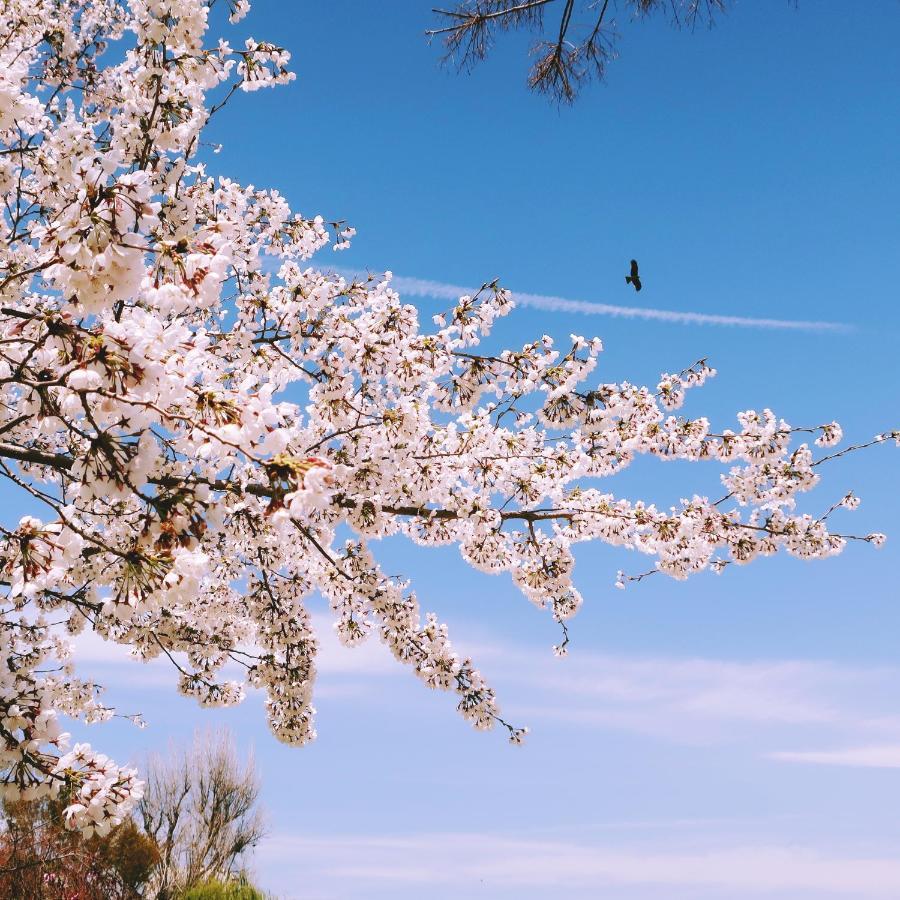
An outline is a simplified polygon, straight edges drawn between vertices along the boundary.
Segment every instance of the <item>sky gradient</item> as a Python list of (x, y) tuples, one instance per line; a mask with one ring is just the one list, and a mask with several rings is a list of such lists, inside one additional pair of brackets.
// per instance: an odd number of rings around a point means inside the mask
[[(438, 66), (439, 48), (426, 44), (430, 2), (279, 3), (257, 0), (249, 17), (228, 35), (235, 46), (249, 33), (291, 49), (298, 78), (288, 87), (236, 98), (207, 135), (224, 147), (209, 159), (210, 172), (282, 191), (297, 211), (348, 220), (359, 232), (350, 251), (314, 258), (319, 266), (393, 271), (426, 317), (446, 307), (454, 285), (475, 286), (498, 277), (525, 301), (494, 331), (497, 344), (517, 345), (542, 335), (599, 334), (606, 346), (594, 379), (650, 383), (707, 355), (720, 376), (690, 395), (685, 411), (734, 428), (736, 411), (768, 406), (797, 426), (839, 420), (853, 442), (900, 426), (900, 178), (900, 6), (892, 0), (740, 3), (714, 30), (686, 33), (619, 15), (621, 56), (573, 108), (559, 110), (524, 89), (527, 44), (513, 35), (473, 75), (458, 76)], [(84, 641), (80, 653), (124, 712), (142, 712), (150, 724), (143, 732), (119, 722), (86, 735), (121, 761), (190, 737), (195, 726), (227, 724), (260, 765), (271, 831), (253, 863), (259, 884), (290, 900), (596, 897), (626, 900), (795, 900), (900, 897), (900, 822), (895, 814), (900, 765), (900, 610), (897, 585), (900, 485), (897, 450), (885, 446), (831, 465), (802, 507), (818, 514), (851, 488), (864, 502), (841, 521), (857, 533), (887, 531), (887, 547), (851, 546), (837, 559), (807, 564), (784, 556), (678, 582), (659, 576), (618, 592), (615, 570), (640, 571), (643, 565), (625, 550), (579, 545), (576, 576), (586, 604), (573, 622), (569, 658), (553, 658), (558, 629), (503, 577), (469, 571), (450, 547), (424, 550), (393, 537), (376, 548), (386, 571), (410, 576), (425, 608), (438, 612), (460, 653), (471, 655), (497, 691), (505, 718), (533, 730), (522, 749), (470, 729), (454, 711), (452, 697), (430, 693), (374, 643), (351, 652), (335, 645), (322, 601), (316, 602), (324, 645), (317, 696), (319, 740), (304, 750), (281, 746), (268, 734), (257, 695), (235, 710), (205, 712), (175, 693), (176, 673), (161, 663), (141, 666), (96, 641)], [(717, 491), (719, 467), (641, 459), (608, 486), (620, 495), (668, 505), (687, 495)], [(631, 256), (640, 259), (644, 290), (637, 296), (623, 281)], [(610, 306), (658, 311), (628, 316)]]

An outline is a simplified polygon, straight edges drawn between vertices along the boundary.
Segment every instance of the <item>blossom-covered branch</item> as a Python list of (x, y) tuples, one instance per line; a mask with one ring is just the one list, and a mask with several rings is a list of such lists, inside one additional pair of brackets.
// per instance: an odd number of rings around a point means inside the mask
[[(424, 614), (409, 583), (381, 571), (372, 542), (397, 533), (420, 545), (455, 544), (466, 562), (488, 574), (506, 573), (529, 601), (547, 610), (563, 630), (583, 600), (573, 580), (575, 543), (601, 542), (645, 553), (654, 571), (678, 578), (783, 551), (805, 559), (832, 556), (854, 537), (830, 528), (835, 507), (815, 518), (794, 505), (819, 479), (817, 452), (843, 438), (836, 423), (795, 429), (769, 411), (740, 413), (736, 430), (714, 431), (707, 419), (678, 416), (687, 392), (715, 374), (704, 359), (652, 387), (590, 381), (602, 343), (575, 336), (560, 350), (547, 335), (514, 351), (479, 352), (480, 344), (512, 306), (509, 294), (494, 281), (428, 324), (392, 289), (390, 275), (349, 280), (306, 264), (322, 248), (343, 249), (355, 233), (343, 223), (295, 214), (279, 194), (210, 175), (198, 156), (203, 126), (235, 94), (290, 81), (287, 51), (268, 43), (204, 46), (210, 5), (202, 0), (8, 0), (0, 30), (0, 189), (4, 198), (0, 255), (0, 475), (23, 508), (0, 526), (0, 649), (0, 779), (8, 796), (64, 793), (71, 826), (101, 833), (115, 825), (141, 793), (135, 774), (80, 744), (69, 752), (57, 715), (102, 721), (115, 712), (99, 702), (95, 683), (77, 678), (67, 638), (87, 628), (143, 658), (171, 660), (182, 691), (207, 706), (237, 703), (247, 683), (266, 692), (269, 724), (280, 740), (301, 745), (315, 736), (313, 699), (317, 643), (306, 602), (314, 591), (328, 599), (341, 642), (353, 646), (374, 634), (427, 685), (455, 693), (461, 714), (479, 729), (501, 725), (517, 743), (525, 731), (501, 718), (494, 693), (470, 660), (458, 656), (434, 614)], [(692, 495), (673, 510), (619, 497), (596, 485), (641, 455), (724, 464), (724, 498)], [(851, 510), (859, 501), (845, 493), (838, 506)], [(230, 8), (235, 21), (247, 11), (242, 0)], [(882, 534), (856, 536), (877, 546)]]

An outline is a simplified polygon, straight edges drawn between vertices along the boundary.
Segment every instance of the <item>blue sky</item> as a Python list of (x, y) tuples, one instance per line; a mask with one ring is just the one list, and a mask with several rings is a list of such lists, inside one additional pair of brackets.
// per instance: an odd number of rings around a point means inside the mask
[[(426, 608), (436, 610), (497, 689), (506, 716), (533, 729), (525, 748), (510, 748), (499, 734), (474, 733), (454, 712), (451, 697), (431, 694), (373, 644), (351, 652), (326, 642), (317, 698), (319, 740), (308, 749), (283, 748), (267, 733), (258, 697), (236, 710), (205, 713), (174, 693), (174, 672), (121, 662), (93, 643), (82, 649), (125, 712), (142, 710), (151, 726), (140, 732), (118, 722), (89, 737), (123, 760), (189, 736), (197, 725), (228, 724), (262, 769), (271, 835), (256, 855), (258, 882), (285, 898), (551, 897), (685, 900), (900, 897), (900, 830), (894, 804), (900, 772), (900, 613), (897, 586), (900, 484), (896, 450), (881, 448), (833, 465), (805, 507), (819, 513), (851, 487), (864, 503), (844, 520), (855, 532), (888, 531), (886, 549), (853, 546), (840, 558), (812, 565), (781, 557), (679, 583), (658, 577), (622, 592), (612, 589), (618, 567), (637, 572), (641, 561), (609, 548), (580, 547), (577, 571), (586, 606), (573, 622), (570, 658), (552, 657), (557, 629), (503, 578), (470, 572), (450, 549), (421, 550), (393, 538), (377, 549), (387, 571), (410, 575)], [(900, 425), (897, 354), (900, 334), (900, 55), (900, 4), (887, 0), (853, 3), (744, 2), (709, 32), (678, 33), (657, 22), (633, 23), (620, 13), (621, 51), (605, 85), (588, 89), (575, 108), (559, 110), (525, 91), (526, 43), (511, 36), (469, 77), (445, 71), (421, 34), (431, 21), (429, 1), (294, 3), (261, 0), (229, 39), (274, 39), (292, 51), (298, 79), (289, 87), (238, 98), (210, 130), (223, 147), (210, 169), (261, 187), (278, 187), (300, 212), (348, 219), (360, 231), (350, 251), (320, 256), (319, 264), (382, 270), (445, 284), (475, 285), (498, 276), (514, 291), (601, 303), (716, 315), (845, 323), (845, 331), (793, 330), (687, 324), (522, 307), (498, 327), (496, 340), (514, 345), (541, 335), (599, 334), (605, 341), (598, 378), (647, 382), (708, 355), (721, 374), (689, 399), (687, 410), (732, 428), (736, 411), (767, 406), (797, 425), (839, 420), (852, 440)], [(718, 468), (640, 460), (610, 488), (662, 504), (717, 488)], [(636, 296), (622, 281), (632, 255), (640, 259), (645, 288)], [(416, 295), (409, 299), (431, 315), (447, 302)]]

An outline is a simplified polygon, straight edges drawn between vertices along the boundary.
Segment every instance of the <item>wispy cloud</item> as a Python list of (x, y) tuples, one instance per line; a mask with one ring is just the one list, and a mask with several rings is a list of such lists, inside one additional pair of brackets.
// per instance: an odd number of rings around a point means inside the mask
[(534, 649), (487, 646), (474, 656), (506, 701), (507, 715), (522, 718), (537, 730), (555, 727), (554, 723), (571, 722), (581, 727), (633, 733), (686, 745), (740, 745), (744, 749), (766, 756), (787, 742), (833, 743), (862, 737), (874, 745), (897, 741), (900, 735), (896, 698), (900, 685), (900, 668), (840, 665), (824, 661), (784, 660), (736, 660), (606, 655), (575, 650), (562, 661)]
[(900, 768), (900, 744), (890, 745), (856, 747), (833, 750), (807, 751), (779, 751), (768, 754), (769, 758), (786, 762), (866, 768)]
[(886, 856), (858, 856), (828, 853), (818, 848), (769, 844), (725, 846), (714, 836), (701, 836), (685, 846), (664, 850), (644, 844), (529, 839), (489, 833), (421, 833), (413, 835), (354, 835), (327, 837), (313, 834), (273, 836), (259, 848), (259, 857), (269, 872), (282, 863), (303, 874), (305, 884), (340, 886), (353, 897), (353, 883), (366, 885), (366, 896), (417, 897), (427, 884), (429, 896), (449, 897), (466, 888), (483, 896), (541, 896), (600, 896), (599, 887), (615, 887), (617, 896), (635, 896), (633, 891), (649, 887), (668, 889), (662, 896), (673, 897), (672, 890), (716, 889), (716, 896), (741, 897), (778, 894), (785, 897), (839, 895), (861, 898), (897, 897), (900, 892), (900, 860)]
[[(850, 328), (845, 324), (826, 321), (814, 321), (748, 317), (608, 304), (533, 293), (513, 291), (512, 296), (518, 305), (553, 312), (572, 313), (658, 321), (675, 324), (724, 326), (769, 329), (824, 332), (846, 332)], [(423, 279), (394, 275), (392, 279), (392, 286), (402, 295), (429, 297), (455, 302), (460, 296), (473, 294), (477, 289)], [(354, 275), (350, 270), (336, 269), (342, 275)]]
[[(312, 614), (313, 626), (319, 642), (319, 649), (316, 664), (319, 674), (357, 676), (367, 679), (374, 675), (390, 674), (403, 669), (391, 656), (387, 648), (374, 639), (350, 650), (339, 643), (333, 628), (333, 617), (319, 612)], [(94, 666), (121, 669), (133, 672), (140, 670), (153, 672), (157, 674), (175, 672), (172, 664), (163, 654), (147, 663), (132, 655), (129, 647), (104, 639), (89, 628), (73, 639), (75, 663), (86, 667)], [(234, 669), (234, 674), (240, 677), (240, 670)], [(161, 683), (159, 679), (152, 683)]]
[[(549, 733), (568, 723), (585, 732), (618, 732), (686, 746), (741, 746), (741, 751), (779, 762), (900, 768), (900, 712), (895, 698), (900, 694), (900, 668), (840, 665), (824, 661), (784, 660), (738, 660), (599, 654), (576, 648), (566, 659), (556, 659), (547, 648), (465, 640), (457, 651), (471, 656), (498, 691), (506, 717), (530, 726), (536, 733)], [(339, 645), (329, 615), (316, 611), (312, 619), (319, 640), (317, 696), (339, 703), (391, 703), (392, 691), (385, 689), (384, 679), (411, 679), (410, 671), (395, 661), (376, 637), (353, 649)], [(147, 689), (172, 689), (177, 673), (165, 658), (144, 665), (129, 657), (128, 650), (87, 633), (77, 638), (75, 659), (102, 682), (113, 686), (123, 679)], [(801, 742), (807, 747), (799, 752), (782, 749)], [(852, 741), (851, 749), (809, 749), (847, 746)], [(237, 668), (228, 676), (241, 677)]]
[(163, 656), (145, 662), (131, 653), (129, 647), (104, 639), (88, 628), (72, 641), (77, 674), (94, 679), (101, 685), (115, 687), (125, 683), (129, 689), (164, 690), (174, 690), (177, 683), (177, 671), (168, 659)]
[[(546, 733), (568, 722), (584, 730), (628, 733), (687, 746), (739, 746), (745, 751), (774, 761), (900, 767), (900, 710), (895, 700), (900, 693), (900, 667), (840, 664), (825, 661), (780, 659), (738, 660), (591, 653), (577, 648), (563, 660), (552, 655), (548, 648), (515, 646), (497, 642), (464, 642), (457, 650), (472, 657), (499, 693), (506, 715)], [(321, 642), (323, 686), (337, 698), (378, 702), (391, 693), (373, 689), (381, 678), (410, 678), (409, 672), (395, 662), (375, 638), (358, 648), (347, 649), (336, 643), (326, 617), (315, 616)], [(853, 740), (869, 741), (864, 748), (847, 751), (789, 753), (778, 750), (787, 743), (831, 744)]]

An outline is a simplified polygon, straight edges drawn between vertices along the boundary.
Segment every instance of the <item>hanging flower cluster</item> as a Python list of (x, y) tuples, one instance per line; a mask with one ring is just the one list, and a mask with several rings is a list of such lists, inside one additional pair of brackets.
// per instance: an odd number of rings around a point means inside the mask
[[(392, 288), (390, 274), (351, 281), (305, 265), (316, 250), (347, 247), (354, 229), (293, 213), (281, 195), (210, 176), (198, 158), (202, 129), (234, 93), (289, 82), (287, 51), (268, 43), (204, 46), (211, 2), (195, 0), (7, 0), (0, 22), (0, 219), (0, 476), (23, 507), (0, 525), (0, 660), (0, 782), (7, 797), (65, 792), (70, 826), (103, 835), (141, 794), (135, 775), (81, 744), (69, 751), (56, 712), (94, 722), (111, 716), (93, 683), (76, 678), (65, 635), (88, 629), (148, 660), (163, 655), (179, 670), (180, 690), (208, 706), (239, 703), (247, 683), (265, 691), (270, 727), (281, 740), (299, 745), (314, 737), (313, 691), (317, 642), (305, 603), (314, 591), (330, 603), (340, 641), (351, 647), (374, 635), (430, 687), (456, 693), (460, 713), (478, 729), (502, 724), (516, 743), (525, 732), (501, 719), (494, 693), (404, 581), (381, 571), (372, 541), (398, 533), (421, 545), (456, 544), (464, 561), (489, 574), (507, 574), (527, 598), (564, 626), (583, 601), (573, 579), (573, 544), (595, 540), (646, 554), (653, 570), (678, 578), (783, 551), (803, 559), (831, 557), (853, 539), (882, 544), (882, 534), (854, 536), (831, 530), (830, 513), (859, 504), (849, 493), (820, 517), (796, 511), (797, 497), (817, 483), (821, 464), (854, 448), (822, 454), (843, 437), (837, 423), (796, 429), (767, 410), (740, 413), (738, 429), (715, 432), (707, 419), (678, 416), (687, 392), (715, 373), (703, 360), (651, 387), (589, 381), (602, 344), (576, 336), (560, 350), (549, 337), (497, 354), (478, 353), (479, 344), (512, 308), (510, 294), (493, 282), (426, 325)], [(640, 455), (724, 464), (725, 497), (693, 496), (670, 509), (620, 498), (595, 486)], [(241, 0), (230, 7), (235, 22), (248, 11)], [(881, 434), (863, 446), (898, 438)]]

